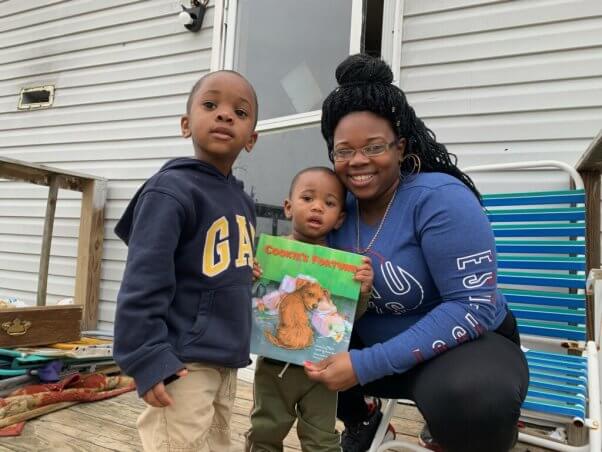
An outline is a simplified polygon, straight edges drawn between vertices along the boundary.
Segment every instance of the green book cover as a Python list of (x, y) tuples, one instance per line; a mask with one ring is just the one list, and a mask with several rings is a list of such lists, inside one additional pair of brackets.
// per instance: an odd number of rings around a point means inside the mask
[(357, 267), (362, 264), (362, 256), (322, 246), (308, 244), (286, 238), (261, 234), (257, 248), (256, 258), (262, 269), (262, 277), (253, 285), (253, 322), (251, 344), (251, 353), (283, 361), (301, 365), (306, 361), (317, 361), (341, 351), (347, 351), (361, 284), (353, 279)]

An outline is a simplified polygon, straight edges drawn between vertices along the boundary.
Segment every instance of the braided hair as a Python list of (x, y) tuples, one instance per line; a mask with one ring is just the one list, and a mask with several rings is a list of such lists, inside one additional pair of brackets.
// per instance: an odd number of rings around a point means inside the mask
[[(458, 168), (456, 155), (449, 152), (444, 145), (436, 141), (435, 135), (416, 114), (414, 110), (408, 103), (404, 92), (392, 83), (393, 77), (391, 69), (383, 60), (364, 54), (358, 54), (347, 57), (337, 68), (335, 74), (339, 86), (330, 93), (323, 103), (322, 111), (321, 130), (328, 147), (329, 157), (332, 163), (333, 140), (335, 128), (343, 117), (350, 113), (358, 111), (368, 111), (388, 120), (397, 139), (406, 138), (405, 156), (413, 154), (419, 158), (421, 171), (446, 173), (460, 180), (480, 199), (480, 195), (471, 178)], [(402, 175), (412, 172), (414, 165), (411, 158), (402, 160), (400, 167)]]

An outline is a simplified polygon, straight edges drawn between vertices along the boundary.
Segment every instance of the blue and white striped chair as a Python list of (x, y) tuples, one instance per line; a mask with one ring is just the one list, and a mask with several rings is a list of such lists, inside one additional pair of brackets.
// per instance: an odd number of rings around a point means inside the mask
[[(598, 346), (595, 341), (588, 341), (586, 299), (585, 195), (581, 178), (573, 168), (561, 162), (542, 161), (466, 168), (466, 172), (494, 172), (541, 168), (556, 168), (567, 172), (573, 180), (575, 189), (564, 191), (527, 192), (484, 195), (483, 201), (495, 235), (498, 258), (498, 283), (517, 319), (523, 343), (530, 370), (530, 383), (527, 398), (522, 407), (522, 419), (548, 426), (566, 426), (571, 424), (589, 429), (589, 445), (579, 447), (520, 433), (521, 441), (558, 451), (602, 451), (601, 440)], [(389, 400), (384, 406), (383, 419), (369, 452), (379, 452), (398, 447), (413, 450), (425, 450), (415, 445), (402, 441), (382, 442), (397, 401)]]

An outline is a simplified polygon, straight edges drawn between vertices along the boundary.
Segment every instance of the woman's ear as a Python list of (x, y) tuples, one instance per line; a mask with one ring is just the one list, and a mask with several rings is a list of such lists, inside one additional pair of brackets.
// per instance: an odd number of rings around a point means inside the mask
[(407, 144), (406, 138), (400, 138), (397, 144), (397, 148), (399, 152), (399, 162), (401, 166), (401, 162), (402, 163), (406, 148), (406, 142)]
[(181, 118), (181, 135), (185, 138), (189, 138), (191, 135), (191, 131), (189, 125), (189, 119), (188, 115), (183, 115)]

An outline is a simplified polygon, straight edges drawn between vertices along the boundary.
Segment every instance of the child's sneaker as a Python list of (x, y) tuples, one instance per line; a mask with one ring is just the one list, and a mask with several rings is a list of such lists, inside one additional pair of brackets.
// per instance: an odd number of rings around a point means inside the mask
[[(381, 403), (379, 399), (374, 399), (374, 402), (367, 404), (370, 412), (370, 416), (367, 420), (351, 425), (345, 425), (345, 429), (342, 434), (341, 440), (341, 444), (343, 452), (365, 452), (370, 448), (371, 444), (382, 418)], [(392, 425), (389, 423), (383, 442), (395, 439), (395, 431)]]
[(437, 452), (444, 452), (443, 448), (435, 441), (430, 432), (427, 425), (425, 424), (422, 430), (419, 435), (419, 445), (427, 449)]

